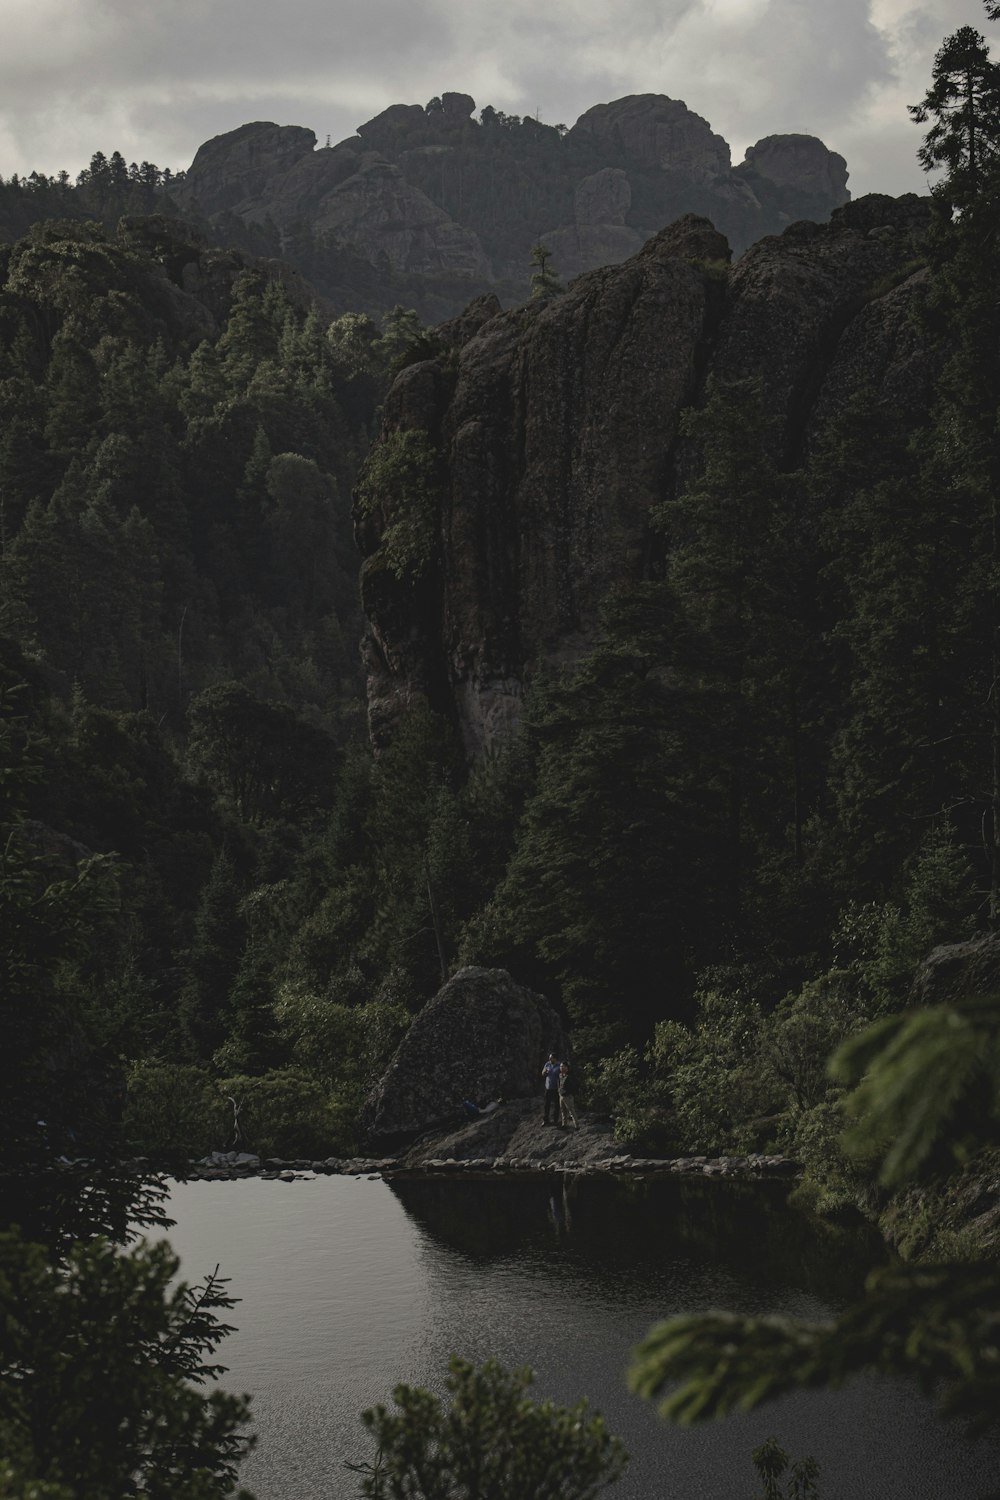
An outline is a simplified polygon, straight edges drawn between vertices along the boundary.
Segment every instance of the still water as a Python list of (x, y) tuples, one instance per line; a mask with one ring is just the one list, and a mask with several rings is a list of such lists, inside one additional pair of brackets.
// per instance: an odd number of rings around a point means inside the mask
[(957, 1432), (942, 1431), (921, 1399), (904, 1385), (865, 1381), (841, 1392), (796, 1394), (753, 1414), (686, 1431), (668, 1427), (624, 1386), (629, 1352), (653, 1322), (665, 1316), (723, 1306), (746, 1312), (821, 1318), (856, 1294), (873, 1249), (852, 1238), (815, 1236), (785, 1204), (782, 1186), (658, 1179), (637, 1182), (554, 1177), (525, 1180), (507, 1178), (371, 1180), (328, 1177), (288, 1184), (262, 1181), (175, 1184), (167, 1210), (177, 1222), (169, 1233), (187, 1280), (198, 1281), (219, 1262), (240, 1302), (230, 1318), (239, 1328), (222, 1347), (228, 1389), (253, 1393), (258, 1446), (242, 1468), (243, 1482), (262, 1500), (350, 1500), (358, 1483), (342, 1464), (373, 1457), (359, 1411), (389, 1396), (399, 1380), (441, 1389), (449, 1354), (532, 1366), (536, 1393), (569, 1405), (585, 1395), (627, 1445), (632, 1461), (612, 1500), (749, 1500), (758, 1491), (749, 1450), (772, 1433), (792, 1456), (818, 1459), (822, 1500), (972, 1500), (995, 1486), (998, 1449), (966, 1444)]

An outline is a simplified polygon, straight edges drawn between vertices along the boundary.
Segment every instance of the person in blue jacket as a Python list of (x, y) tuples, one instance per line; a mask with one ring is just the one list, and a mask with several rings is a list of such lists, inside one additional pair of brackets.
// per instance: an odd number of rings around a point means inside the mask
[(548, 1059), (542, 1068), (542, 1076), (544, 1084), (544, 1111), (543, 1124), (559, 1125), (559, 1093), (560, 1063), (554, 1052), (550, 1052)]

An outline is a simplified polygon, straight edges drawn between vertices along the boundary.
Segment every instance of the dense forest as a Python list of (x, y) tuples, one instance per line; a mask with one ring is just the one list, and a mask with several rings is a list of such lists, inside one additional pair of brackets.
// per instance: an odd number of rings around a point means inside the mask
[[(682, 421), (685, 482), (653, 508), (647, 579), (606, 601), (598, 642), (572, 671), (536, 673), (521, 735), (470, 763), (447, 713), (416, 707), (373, 756), (364, 727), (351, 490), (359, 528), (393, 486), (404, 499), (373, 560), (411, 587), (414, 611), (436, 547), (433, 462), (417, 433), (389, 435), (364, 459), (391, 375), (445, 347), (410, 314), (324, 316), (296, 273), (236, 251), (211, 250), (178, 220), (130, 214), (113, 229), (49, 219), (2, 252), (3, 414), (0, 466), (8, 906), (24, 929), (20, 1046), (8, 1049), (7, 1143), (41, 1119), (82, 1136), (109, 1130), (143, 1151), (209, 1146), (224, 1132), (224, 1096), (246, 1093), (261, 1142), (301, 1153), (348, 1146), (358, 1102), (408, 1019), (462, 961), (503, 965), (565, 1007), (597, 1099), (615, 1097), (622, 1135), (679, 1147), (796, 1146), (829, 1102), (821, 1061), (836, 1039), (903, 1005), (914, 966), (933, 944), (990, 928), (1000, 897), (994, 464), (991, 436), (995, 313), (989, 291), (990, 176), (960, 163), (904, 273), (921, 275), (915, 316), (936, 351), (922, 419), (857, 403), (818, 449), (778, 452), (756, 382), (708, 385)], [(37, 940), (36, 882), (85, 907), (100, 931), (74, 955)], [(806, 1085), (781, 1058), (806, 1026), (817, 1038)], [(535, 293), (559, 295), (546, 265)]]
[[(59, 1155), (181, 1157), (226, 1144), (235, 1097), (255, 1148), (289, 1156), (353, 1151), (358, 1107), (411, 1019), (461, 963), (502, 965), (563, 1008), (594, 1106), (614, 1110), (620, 1140), (658, 1150), (784, 1149), (805, 1163), (815, 1206), (880, 1211), (912, 1166), (939, 1175), (955, 1162), (996, 1162), (996, 999), (976, 995), (950, 1020), (928, 1010), (914, 1030), (904, 1013), (915, 968), (934, 945), (994, 931), (1000, 911), (1000, 545), (996, 426), (1000, 395), (1000, 73), (971, 27), (945, 42), (917, 122), (929, 122), (922, 160), (943, 172), (925, 233), (904, 274), (921, 278), (913, 315), (935, 354), (922, 420), (857, 403), (819, 449), (776, 452), (758, 384), (706, 385), (683, 419), (685, 482), (653, 510), (647, 576), (603, 602), (600, 638), (571, 669), (536, 674), (518, 737), (471, 761), (448, 714), (415, 706), (374, 753), (365, 723), (356, 542), (388, 488), (400, 502), (379, 539), (378, 566), (419, 588), (435, 557), (434, 459), (417, 439), (372, 443), (392, 377), (450, 347), (410, 313), (329, 315), (300, 274), (246, 247), (212, 248), (181, 220), (146, 211), (163, 174), (110, 167), (115, 223), (60, 212), (65, 183), (32, 185), (45, 214), (0, 256), (0, 1155), (8, 1174)], [(104, 1243), (74, 1254), (79, 1285), (130, 1277), (164, 1296), (171, 1269), (161, 1258), (115, 1262)], [(652, 1348), (644, 1388), (703, 1369), (727, 1328), (696, 1326), (683, 1350)], [(899, 1145), (883, 1175), (842, 1146), (842, 1099), (856, 1086), (878, 1140)], [(197, 1496), (229, 1492), (237, 1407), (221, 1403), (197, 1434), (216, 1476)], [(44, 1325), (50, 1262), (41, 1251), (9, 1266)], [(951, 1283), (938, 1286), (940, 1327), (997, 1293), (983, 1272), (949, 1303)], [(995, 1352), (971, 1360), (965, 1407), (978, 1417), (996, 1384)], [(820, 1382), (847, 1355), (830, 1342), (806, 1371), (801, 1345), (781, 1379)], [(178, 1304), (181, 1376), (214, 1344)], [(859, 1364), (885, 1331), (874, 1315), (850, 1348)], [(699, 1412), (737, 1399), (717, 1369)], [(907, 1247), (946, 1253), (929, 1216)], [(962, 1365), (961, 1351), (928, 1358), (929, 1380)], [(542, 255), (537, 298), (561, 294)], [(709, 264), (698, 271), (719, 288), (728, 272)], [(198, 1308), (226, 1307), (214, 1285)], [(761, 1376), (750, 1361), (737, 1396)], [(175, 1433), (171, 1464), (189, 1462)]]

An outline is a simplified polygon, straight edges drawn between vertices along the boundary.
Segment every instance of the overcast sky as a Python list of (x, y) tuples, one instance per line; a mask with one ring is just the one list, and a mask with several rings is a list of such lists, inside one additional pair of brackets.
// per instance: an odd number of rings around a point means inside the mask
[(482, 105), (571, 125), (589, 106), (633, 93), (661, 93), (686, 102), (731, 143), (734, 162), (762, 135), (789, 132), (814, 133), (847, 158), (852, 193), (925, 191), (926, 179), (914, 160), (921, 133), (905, 112), (926, 90), (934, 55), (945, 35), (968, 23), (987, 33), (1000, 51), (1000, 29), (988, 25), (977, 0), (623, 0), (0, 0), (0, 174), (67, 169), (74, 175), (97, 149), (180, 169), (188, 165), (201, 142), (253, 119), (305, 125), (336, 143), (391, 102), (421, 103), (449, 89), (471, 94)]

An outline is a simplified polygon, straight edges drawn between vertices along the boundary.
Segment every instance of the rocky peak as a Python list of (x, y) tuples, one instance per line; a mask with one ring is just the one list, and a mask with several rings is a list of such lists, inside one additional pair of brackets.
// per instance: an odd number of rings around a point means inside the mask
[(731, 165), (730, 148), (724, 139), (713, 132), (707, 121), (687, 108), (685, 102), (658, 95), (637, 95), (594, 106), (578, 119), (569, 135), (590, 135), (603, 145), (623, 151), (641, 165), (658, 169), (674, 169), (707, 177), (729, 172)]
[(739, 173), (753, 173), (765, 178), (781, 187), (790, 188), (809, 196), (819, 198), (835, 207), (847, 202), (851, 196), (846, 187), (848, 176), (847, 165), (843, 157), (829, 149), (815, 136), (797, 134), (770, 135), (746, 150), (744, 163), (735, 169)]
[(468, 94), (457, 92), (445, 92), (441, 97), (441, 105), (442, 123), (447, 127), (461, 127), (467, 124), (475, 109), (475, 100)]
[(431, 322), (457, 315), (470, 297), (493, 286), (511, 301), (528, 295), (531, 248), (541, 240), (552, 248), (554, 268), (564, 280), (599, 266), (620, 264), (687, 210), (707, 214), (737, 252), (798, 220), (823, 221), (848, 198), (844, 160), (810, 135), (773, 135), (758, 142), (734, 171), (727, 142), (683, 102), (655, 94), (630, 96), (591, 107), (566, 134), (533, 118), (506, 115), (489, 107), (475, 120), (472, 95), (449, 90), (424, 105), (395, 103), (360, 126), (351, 139), (317, 151), (312, 131), (257, 122), (202, 146), (176, 196), (207, 219), (230, 212), (252, 224), (275, 224), (319, 291), (343, 306), (345, 261), (355, 258), (360, 296), (346, 305), (389, 306), (403, 299)]
[(368, 121), (357, 127), (357, 135), (368, 145), (379, 145), (384, 141), (390, 141), (397, 136), (422, 132), (426, 125), (427, 116), (424, 109), (417, 105), (393, 104)]
[(271, 122), (254, 122), (214, 138), (200, 147), (181, 185), (173, 193), (183, 207), (195, 203), (206, 216), (222, 212), (260, 195), (271, 181), (289, 170), (303, 157), (312, 152), (317, 142), (313, 130), (297, 126), (280, 126)]

